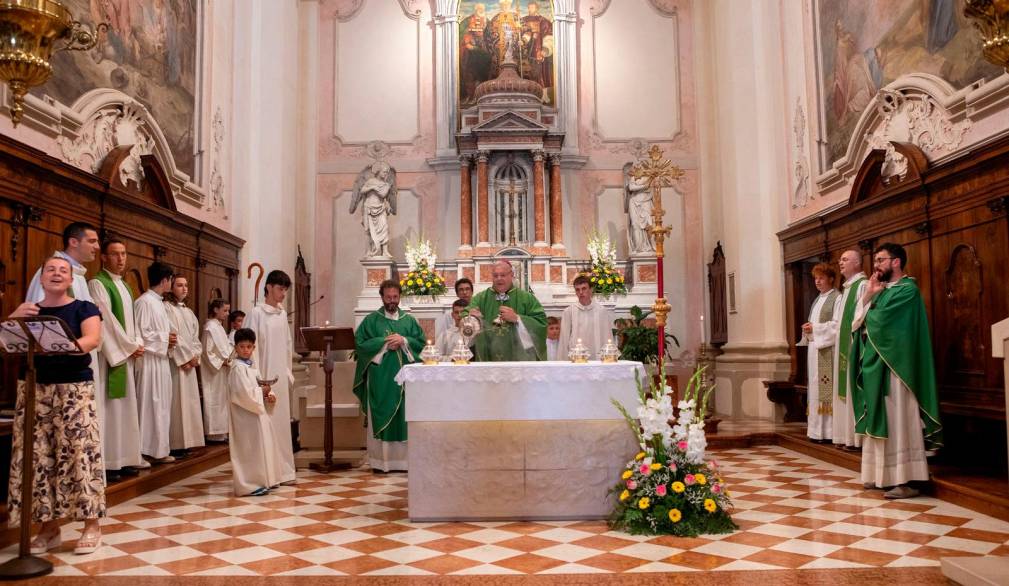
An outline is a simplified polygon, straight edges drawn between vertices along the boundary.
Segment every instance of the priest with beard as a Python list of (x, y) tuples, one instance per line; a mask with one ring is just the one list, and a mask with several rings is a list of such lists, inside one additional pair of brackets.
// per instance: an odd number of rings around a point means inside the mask
[(561, 316), (561, 329), (557, 352), (558, 360), (566, 360), (570, 349), (576, 345), (578, 340), (587, 348), (592, 358), (596, 358), (608, 340), (612, 339), (613, 312), (594, 300), (590, 279), (584, 275), (579, 275), (573, 282), (577, 302), (567, 307)]
[(853, 339), (850, 354), (851, 377), (853, 382), (852, 397), (857, 433), (865, 435), (862, 450), (861, 476), (865, 489), (893, 487), (883, 495), (890, 499), (910, 498), (919, 494), (908, 482), (929, 480), (926, 451), (942, 447), (942, 437), (931, 343), (926, 311), (921, 294), (914, 280), (904, 274), (908, 257), (903, 246), (886, 242), (878, 247), (874, 255), (874, 272), (856, 308), (852, 325)]
[(545, 339), (547, 318), (542, 306), (532, 293), (514, 286), (514, 272), (509, 262), (501, 260), (494, 264), (492, 272), (492, 287), (474, 296), (465, 313), (483, 321), (483, 330), (475, 337), (476, 357), (477, 361), (543, 361), (547, 359)]
[(394, 380), (403, 365), (418, 362), (425, 343), (425, 336), (418, 322), (411, 316), (399, 310), (401, 287), (395, 280), (384, 280), (379, 288), (383, 307), (366, 316), (355, 332), (356, 369), (353, 390), (359, 400), (367, 422), (367, 442), (369, 462), (372, 469), (380, 472), (407, 471), (407, 426), (405, 418), (405, 394), (402, 386)]

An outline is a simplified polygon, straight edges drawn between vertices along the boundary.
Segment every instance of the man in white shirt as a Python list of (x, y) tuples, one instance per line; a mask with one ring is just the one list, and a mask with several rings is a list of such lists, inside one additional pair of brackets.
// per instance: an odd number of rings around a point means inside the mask
[(561, 330), (558, 344), (557, 355), (562, 360), (566, 359), (571, 348), (575, 346), (579, 339), (588, 350), (591, 359), (598, 359), (599, 353), (608, 340), (612, 339), (612, 330), (614, 319), (613, 312), (594, 300), (590, 279), (581, 274), (573, 281), (577, 302), (564, 309), (561, 319)]

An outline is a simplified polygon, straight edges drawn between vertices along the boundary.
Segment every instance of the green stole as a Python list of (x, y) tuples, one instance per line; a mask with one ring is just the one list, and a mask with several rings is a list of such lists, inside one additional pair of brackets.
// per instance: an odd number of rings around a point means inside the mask
[(920, 291), (912, 279), (904, 276), (897, 284), (882, 290), (876, 297), (866, 315), (861, 332), (854, 337), (851, 350), (852, 398), (856, 422), (855, 432), (875, 438), (888, 438), (888, 429), (885, 399), (889, 392), (890, 373), (893, 372), (917, 399), (920, 417), (924, 425), (924, 438), (926, 449), (935, 449), (943, 445), (933, 358), (927, 317)]
[[(106, 270), (102, 269), (95, 278), (105, 287), (110, 299), (110, 309), (122, 327), (125, 329), (125, 318), (123, 302), (118, 289), (112, 278)], [(109, 365), (106, 382), (108, 398), (113, 399), (124, 398), (126, 394), (127, 378), (127, 362), (114, 366)]]
[(385, 345), (385, 337), (392, 333), (398, 333), (406, 338), (414, 360), (419, 362), (419, 355), (425, 345), (425, 336), (419, 324), (412, 316), (401, 313), (398, 320), (390, 320), (381, 309), (367, 315), (355, 331), (355, 351), (356, 367), (353, 392), (359, 400), (362, 410), (370, 420), (375, 438), (384, 441), (407, 441), (407, 426), (405, 418), (405, 396), (402, 386), (395, 382), (395, 377), (409, 358), (402, 348), (384, 353), (379, 365), (372, 361)]
[[(473, 297), (463, 315), (468, 315), (469, 309), (478, 308), (482, 314), (483, 330), (475, 337), (476, 361), (533, 361), (546, 360), (546, 315), (541, 305), (532, 293), (513, 287), (506, 293), (507, 299), (503, 301), (498, 301), (498, 293), (492, 288), (480, 292)], [(499, 315), (501, 306), (506, 306), (515, 310), (533, 341), (533, 347), (527, 350), (520, 341), (517, 325), (506, 322), (498, 324), (492, 323)]]
[[(818, 398), (819, 402), (818, 413), (822, 415), (832, 415), (833, 385), (833, 347), (818, 348), (817, 362), (818, 380)], [(834, 288), (826, 297), (821, 307), (817, 323), (822, 323), (832, 320), (835, 302), (839, 292)]]
[(846, 401), (848, 382), (849, 353), (851, 344), (851, 327), (858, 298), (858, 289), (861, 283), (865, 280), (865, 276), (861, 276), (848, 286), (849, 293), (844, 305), (840, 325), (838, 344), (838, 395), (842, 402)]

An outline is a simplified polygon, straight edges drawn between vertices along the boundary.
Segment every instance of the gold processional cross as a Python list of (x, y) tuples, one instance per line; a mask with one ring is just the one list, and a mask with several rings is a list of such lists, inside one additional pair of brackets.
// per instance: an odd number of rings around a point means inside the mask
[[(663, 275), (664, 239), (671, 231), (671, 227), (662, 225), (662, 219), (665, 212), (662, 207), (661, 192), (662, 187), (670, 187), (676, 181), (684, 175), (684, 171), (663, 157), (663, 150), (657, 145), (652, 145), (648, 152), (648, 157), (635, 163), (629, 174), (636, 179), (645, 179), (653, 194), (652, 224), (648, 231), (654, 236), (659, 280), (659, 295), (653, 307), (656, 317), (656, 323), (661, 328), (665, 327), (667, 315), (671, 309), (664, 296)], [(660, 345), (664, 336), (660, 334)]]

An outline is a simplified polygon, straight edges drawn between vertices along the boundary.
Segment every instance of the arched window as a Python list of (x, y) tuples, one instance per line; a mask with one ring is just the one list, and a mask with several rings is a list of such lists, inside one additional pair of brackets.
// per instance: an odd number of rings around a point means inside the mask
[(493, 237), (497, 245), (522, 245), (529, 242), (530, 203), (529, 172), (511, 154), (496, 171), (491, 186), (493, 197), (494, 221)]

